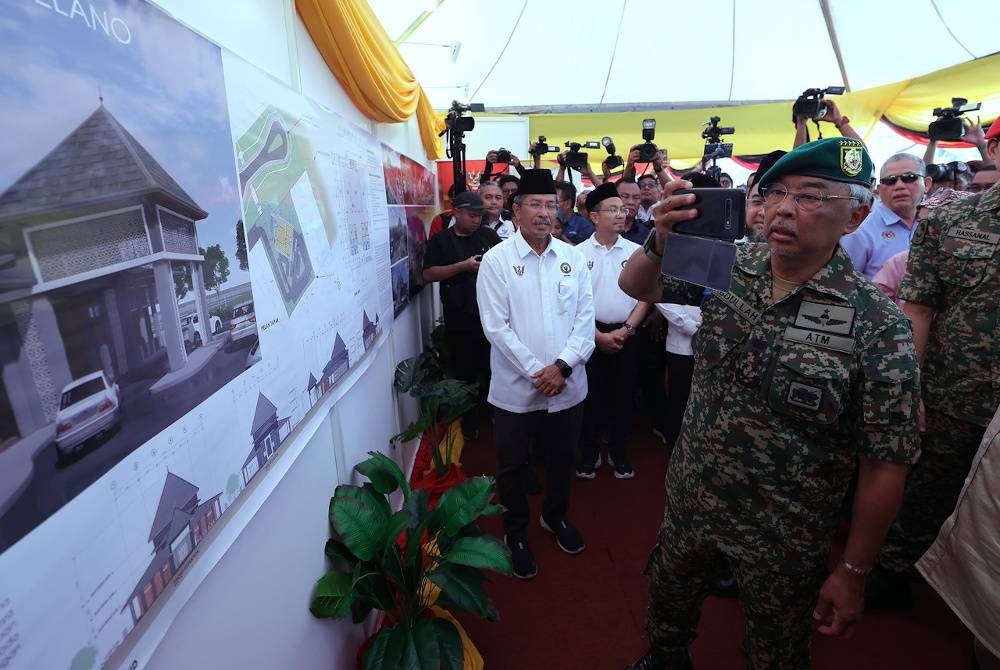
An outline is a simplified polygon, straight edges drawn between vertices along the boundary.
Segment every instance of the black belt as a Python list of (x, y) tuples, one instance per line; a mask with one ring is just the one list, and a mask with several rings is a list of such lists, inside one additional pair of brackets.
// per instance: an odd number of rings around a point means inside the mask
[(625, 323), (606, 323), (599, 321), (595, 321), (596, 327), (599, 332), (606, 333), (614, 331), (619, 329), (623, 327)]

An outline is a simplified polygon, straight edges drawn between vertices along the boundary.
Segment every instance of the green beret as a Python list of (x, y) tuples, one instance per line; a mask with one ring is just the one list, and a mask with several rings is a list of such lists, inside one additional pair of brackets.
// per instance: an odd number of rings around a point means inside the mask
[(869, 187), (873, 186), (874, 168), (873, 163), (863, 143), (858, 139), (838, 137), (818, 140), (801, 145), (779, 159), (763, 176), (758, 183), (761, 189), (787, 175), (808, 176), (826, 179), (834, 181), (859, 184)]

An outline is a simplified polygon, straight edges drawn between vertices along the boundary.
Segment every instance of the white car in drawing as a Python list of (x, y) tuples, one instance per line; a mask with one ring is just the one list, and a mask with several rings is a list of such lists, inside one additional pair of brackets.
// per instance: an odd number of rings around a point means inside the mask
[(234, 342), (250, 336), (255, 335), (257, 331), (256, 320), (253, 301), (247, 301), (235, 306), (233, 310), (230, 326), (231, 338)]
[(120, 421), (120, 401), (118, 384), (109, 382), (103, 371), (96, 371), (71, 382), (62, 389), (60, 407), (56, 416), (56, 448), (62, 456), (71, 453), (91, 437), (108, 432), (117, 428)]
[[(205, 330), (204, 324), (200, 322), (198, 313), (194, 313), (181, 317), (181, 327), (186, 349), (188, 353), (201, 346), (210, 339), (208, 334)], [(222, 321), (218, 316), (210, 315), (209, 320), (212, 334), (220, 334), (223, 329)]]

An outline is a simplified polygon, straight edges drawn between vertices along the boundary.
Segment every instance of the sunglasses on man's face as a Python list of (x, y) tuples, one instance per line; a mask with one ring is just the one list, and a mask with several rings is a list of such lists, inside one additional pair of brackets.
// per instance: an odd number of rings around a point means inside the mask
[(924, 175), (911, 172), (907, 172), (900, 175), (894, 175), (880, 178), (880, 184), (888, 186), (892, 186), (896, 184), (898, 180), (902, 180), (903, 183), (907, 184), (911, 184), (924, 177)]

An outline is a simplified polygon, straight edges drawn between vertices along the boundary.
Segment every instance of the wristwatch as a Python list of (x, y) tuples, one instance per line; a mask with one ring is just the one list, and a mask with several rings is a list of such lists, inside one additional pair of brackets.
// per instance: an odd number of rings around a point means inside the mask
[(656, 231), (655, 228), (649, 233), (643, 247), (645, 254), (649, 259), (658, 264), (662, 263), (662, 254), (658, 253), (656, 249)]
[(564, 378), (570, 377), (574, 369), (561, 359), (557, 358), (554, 364), (558, 367), (560, 372)]
[(626, 322), (623, 323), (623, 328), (625, 329), (629, 336), (633, 336), (635, 328), (630, 323)]

